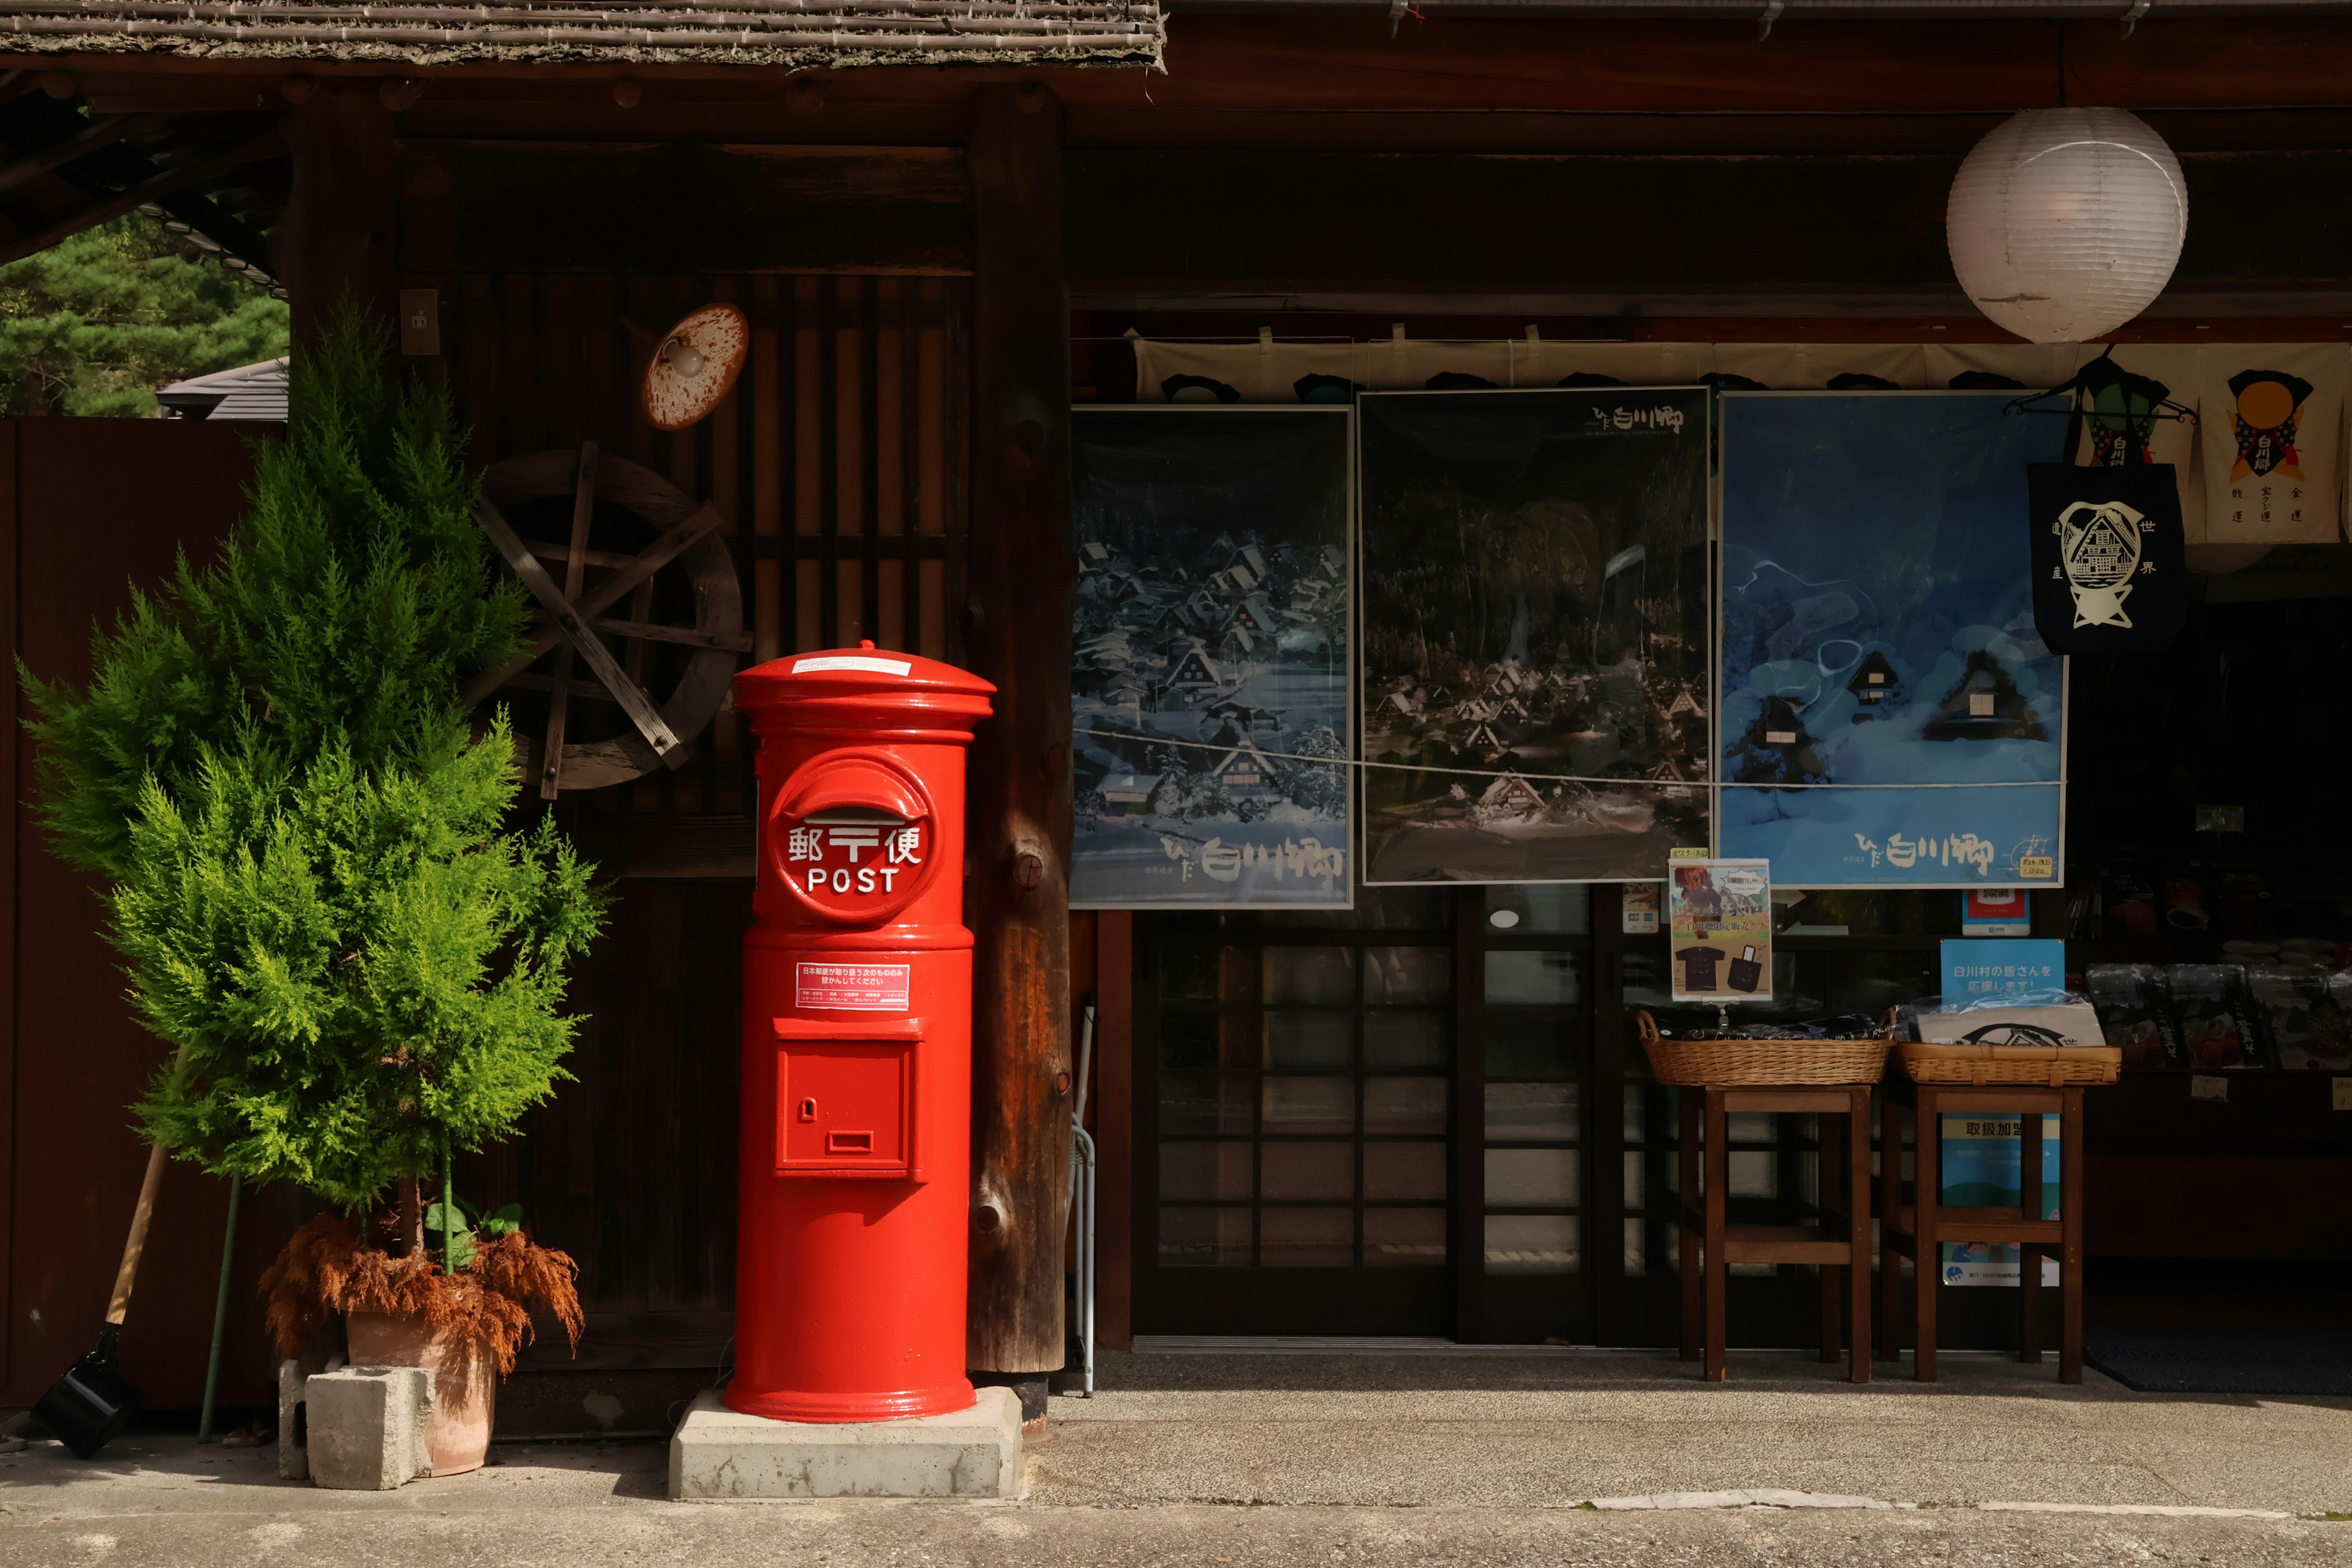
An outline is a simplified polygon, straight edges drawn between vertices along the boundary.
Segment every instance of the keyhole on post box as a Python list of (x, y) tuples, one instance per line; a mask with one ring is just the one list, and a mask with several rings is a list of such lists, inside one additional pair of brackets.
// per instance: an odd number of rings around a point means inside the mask
[(813, 1098), (803, 1099), (799, 1110), (799, 1120), (803, 1122), (814, 1122), (817, 1115), (817, 1101)]

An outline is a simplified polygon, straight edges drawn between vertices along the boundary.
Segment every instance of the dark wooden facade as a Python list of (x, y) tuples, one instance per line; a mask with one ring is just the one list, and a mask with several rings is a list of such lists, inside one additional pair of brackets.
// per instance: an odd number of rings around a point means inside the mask
[[(726, 518), (758, 658), (872, 638), (881, 646), (962, 660), (969, 283), (961, 278), (857, 274), (630, 274), (567, 271), (403, 272), (401, 283), (440, 291), (446, 368), (483, 461), (593, 439), (715, 502)], [(684, 767), (562, 803), (565, 821), (617, 884), (611, 931), (583, 971), (573, 1003), (587, 1021), (571, 1069), (579, 1079), (529, 1119), (522, 1137), (472, 1162), (464, 1184), (488, 1203), (520, 1202), (541, 1238), (577, 1258), (592, 1325), (582, 1370), (709, 1370), (719, 1364), (732, 1315), (741, 933), (750, 921), (752, 787), (749, 745), (733, 711), (723, 712)], [(752, 359), (713, 417), (674, 437), (656, 434), (634, 411), (640, 337), (710, 299), (738, 301), (753, 321)], [(558, 1344), (532, 1352), (532, 1366), (570, 1366)]]
[[(127, 1109), (166, 1059), (166, 1049), (135, 1022), (123, 1000), (120, 960), (100, 934), (103, 913), (93, 881), (50, 855), (30, 810), (32, 755), (20, 727), (25, 701), (12, 679), (0, 715), (0, 759), (18, 802), (0, 847), (5, 1030), (0, 1030), (0, 1232), (6, 1311), (0, 1319), (0, 1407), (27, 1404), (91, 1343), (105, 1306), (146, 1159)], [(91, 633), (128, 606), (130, 581), (160, 582), (183, 551), (201, 561), (236, 515), (252, 467), (247, 443), (268, 427), (38, 418), (0, 422), (0, 609), (17, 655), (42, 679), (86, 679)], [(200, 1399), (228, 1185), (177, 1161), (167, 1167), (122, 1342), (125, 1370), (155, 1405), (191, 1407)], [(251, 1292), (259, 1271), (300, 1216), (294, 1193), (249, 1193), (239, 1238), (237, 1311), (227, 1343), (224, 1373), (234, 1404), (260, 1401), (273, 1368)]]
[[(1958, 157), (2004, 114), (2070, 100), (2139, 110), (2182, 152), (2196, 216), (2174, 289), (2123, 337), (2302, 342), (2352, 336), (2352, 82), (2337, 68), (2352, 19), (2148, 19), (2127, 39), (2111, 24), (1784, 22), (1759, 44), (1753, 23), (1424, 19), (1177, 14), (1166, 72), (878, 68), (799, 76), (712, 67), (379, 68), (89, 56), (52, 58), (95, 109), (221, 114), (286, 106), (297, 168), (282, 244), (307, 310), (336, 278), (369, 294), (436, 289), (446, 374), (486, 460), (593, 437), (719, 506), (753, 617), (756, 657), (856, 641), (1052, 673), (1055, 578), (1054, 507), (1063, 395), (1115, 401), (1133, 390), (1118, 333), (1318, 332), (1482, 336), (1866, 341), (1996, 341), (1958, 293), (1946, 259), (1942, 202)], [(750, 761), (741, 729), (725, 713), (682, 770), (563, 806), (581, 839), (622, 881), (611, 935), (582, 977), (578, 1080), (463, 1179), (482, 1198), (522, 1201), (543, 1238), (579, 1256), (593, 1315), (583, 1370), (704, 1375), (730, 1331), (737, 941), (748, 910)], [(1066, 754), (1028, 689), (1009, 739), (983, 746), (989, 884), (975, 899), (984, 957), (1003, 966), (997, 1039), (1024, 1020), (1034, 1033), (990, 1063), (1021, 1094), (996, 1131), (997, 1167), (1025, 1183), (1020, 1225), (1043, 1235), (1058, 1180), (1035, 1156), (1059, 1131), (1071, 998), (1093, 991), (1103, 1007), (1093, 1114), (1102, 1143), (1105, 1331), (1115, 1343), (1131, 1322), (1136, 920), (1113, 914), (1061, 926)], [(713, 298), (743, 305), (754, 322), (753, 361), (716, 417), (675, 437), (654, 435), (629, 408), (642, 336)], [(366, 146), (364, 190), (339, 193), (303, 138), (339, 134)], [(979, 1360), (1046, 1361), (1055, 1325), (1028, 1310)], [(980, 1283), (1013, 1278), (1029, 1303), (1054, 1286), (1034, 1251), (1003, 1269), (985, 1245)], [(1005, 889), (1027, 849), (1016, 828), (1044, 843), (1038, 881)], [(395, 73), (423, 85), (394, 110), (374, 90)], [(1056, 246), (1021, 227), (1050, 205), (1065, 229)], [(1019, 185), (1055, 165), (1052, 191)]]

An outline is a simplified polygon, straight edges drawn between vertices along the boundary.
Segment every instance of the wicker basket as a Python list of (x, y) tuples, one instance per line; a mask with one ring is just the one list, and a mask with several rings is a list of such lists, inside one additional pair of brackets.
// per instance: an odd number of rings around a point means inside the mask
[(1637, 1012), (1637, 1026), (1657, 1082), (1677, 1086), (1845, 1085), (1877, 1082), (1883, 1078), (1892, 1034), (1859, 1040), (1664, 1038), (1648, 1010)]
[(2122, 1052), (2117, 1047), (2066, 1047), (2004, 1046), (1970, 1043), (1904, 1042), (1897, 1047), (1906, 1071), (1917, 1083), (1942, 1086), (2013, 1085), (2055, 1088), (2114, 1083), (2119, 1076)]

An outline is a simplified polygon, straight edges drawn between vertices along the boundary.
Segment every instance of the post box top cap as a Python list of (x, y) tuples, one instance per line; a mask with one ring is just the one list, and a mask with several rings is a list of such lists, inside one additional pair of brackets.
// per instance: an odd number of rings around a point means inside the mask
[(737, 705), (745, 708), (852, 697), (911, 699), (924, 706), (984, 714), (990, 710), (985, 699), (996, 690), (992, 684), (962, 668), (907, 652), (878, 649), (869, 641), (855, 648), (822, 650), (785, 656), (740, 672), (734, 679)]

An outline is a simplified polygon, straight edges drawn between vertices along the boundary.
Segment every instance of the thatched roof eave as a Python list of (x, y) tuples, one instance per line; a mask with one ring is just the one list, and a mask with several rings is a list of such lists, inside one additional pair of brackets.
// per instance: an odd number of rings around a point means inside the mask
[(422, 68), (475, 65), (703, 65), (830, 69), (890, 65), (1158, 67), (1164, 42), (1164, 21), (1157, 0), (557, 0), (553, 3), (457, 3), (454, 0), (398, 0), (387, 5), (311, 0), (0, 0), (0, 54), (169, 57), (213, 62), (382, 64)]

